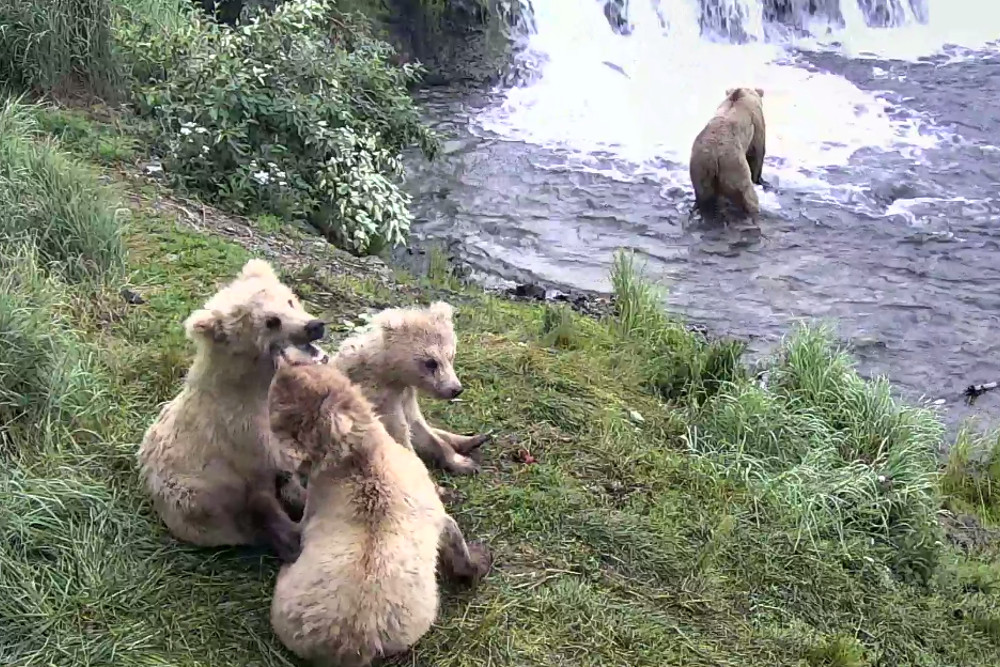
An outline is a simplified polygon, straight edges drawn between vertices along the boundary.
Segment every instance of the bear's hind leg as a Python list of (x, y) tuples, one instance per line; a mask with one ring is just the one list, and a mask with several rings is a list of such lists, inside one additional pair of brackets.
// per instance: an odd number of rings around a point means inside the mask
[(475, 543), (471, 544), (467, 543), (458, 524), (450, 515), (446, 515), (444, 530), (441, 536), (441, 542), (439, 548), (439, 561), (447, 575), (456, 580), (469, 584), (474, 584), (487, 574), (492, 565), (492, 557), (485, 545)]
[(752, 184), (748, 184), (739, 194), (738, 201), (742, 209), (746, 213), (756, 222), (759, 217), (760, 211), (760, 206), (758, 196)]
[(298, 557), (301, 550), (301, 539), (300, 526), (290, 518), (283, 508), (272, 484), (249, 489), (247, 500), (247, 517), (249, 524), (249, 531), (257, 543), (269, 547), (279, 559), (286, 563), (293, 563)]
[(720, 193), (756, 221), (759, 215), (759, 201), (751, 179), (751, 169), (743, 153), (728, 156), (720, 165), (720, 171), (726, 176), (720, 183)]

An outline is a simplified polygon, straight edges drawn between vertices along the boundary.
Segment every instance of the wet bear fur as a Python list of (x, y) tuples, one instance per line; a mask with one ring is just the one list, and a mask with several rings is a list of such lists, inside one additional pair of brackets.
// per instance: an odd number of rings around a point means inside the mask
[(761, 178), (766, 146), (765, 125), (762, 103), (764, 91), (759, 88), (736, 88), (727, 90), (726, 97), (709, 121), (694, 140), (690, 161), (690, 174), (698, 207), (704, 211), (713, 211), (720, 197), (727, 199), (755, 219), (759, 216), (760, 206), (754, 185), (763, 185)]

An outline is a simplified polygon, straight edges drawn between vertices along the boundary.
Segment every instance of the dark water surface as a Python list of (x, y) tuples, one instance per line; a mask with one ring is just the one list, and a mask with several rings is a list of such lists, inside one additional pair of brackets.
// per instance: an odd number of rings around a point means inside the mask
[[(446, 242), (454, 253), (483, 274), (516, 280), (532, 280), (584, 290), (608, 290), (607, 272), (616, 249), (633, 247), (646, 262), (648, 273), (670, 287), (668, 308), (716, 332), (752, 338), (754, 351), (765, 352), (797, 319), (830, 319), (852, 347), (865, 374), (887, 374), (907, 398), (945, 399), (944, 418), (953, 426), (966, 417), (1000, 415), (1000, 392), (985, 395), (970, 409), (960, 396), (966, 385), (1000, 378), (1000, 149), (1000, 56), (950, 64), (944, 56), (915, 63), (852, 60), (828, 54), (798, 53), (801, 66), (836, 73), (957, 133), (955, 142), (927, 151), (917, 163), (899, 154), (872, 149), (859, 150), (846, 165), (822, 174), (827, 183), (857, 185), (847, 200), (836, 204), (802, 193), (777, 191), (782, 210), (763, 215), (760, 233), (704, 222), (690, 215), (691, 190), (665, 189), (654, 177), (638, 177), (629, 183), (596, 174), (562, 154), (537, 146), (471, 133), (469, 120), (482, 106), (500, 103), (495, 97), (437, 90), (428, 94), (424, 105), (435, 126), (448, 137), (444, 155), (433, 163), (410, 158), (408, 189), (414, 194), (414, 242)], [(611, 157), (594, 155), (593, 163), (610, 162)], [(902, 209), (896, 200), (915, 200)]]

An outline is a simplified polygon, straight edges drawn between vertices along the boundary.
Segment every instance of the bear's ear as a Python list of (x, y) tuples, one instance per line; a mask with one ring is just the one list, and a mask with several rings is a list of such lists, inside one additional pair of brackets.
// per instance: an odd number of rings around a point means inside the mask
[(764, 90), (761, 88), (755, 88), (755, 90), (759, 97), (763, 97), (764, 95)]
[(341, 440), (349, 435), (353, 427), (353, 421), (348, 415), (341, 413), (332, 415), (331, 424), (331, 428), (333, 436), (336, 440)]
[(264, 260), (255, 258), (248, 261), (244, 266), (239, 277), (246, 278), (270, 278), (277, 279), (276, 275), (271, 265)]
[(446, 321), (450, 321), (453, 317), (453, 307), (448, 303), (441, 301), (433, 302), (428, 308), (428, 312), (434, 317)]
[(398, 308), (390, 308), (379, 312), (371, 318), (370, 323), (385, 332), (401, 331), (407, 328), (410, 318), (405, 310)]
[(222, 322), (221, 313), (204, 309), (199, 309), (192, 313), (185, 322), (185, 329), (190, 337), (198, 336), (212, 341), (218, 343), (222, 343), (226, 341), (226, 334)]
[(331, 391), (324, 400), (320, 409), (320, 413), (327, 416), (330, 429), (330, 435), (336, 441), (340, 441), (349, 435), (354, 425), (354, 421), (344, 406), (343, 397), (339, 392)]
[(736, 88), (727, 88), (725, 94), (727, 98), (731, 98), (738, 89)]

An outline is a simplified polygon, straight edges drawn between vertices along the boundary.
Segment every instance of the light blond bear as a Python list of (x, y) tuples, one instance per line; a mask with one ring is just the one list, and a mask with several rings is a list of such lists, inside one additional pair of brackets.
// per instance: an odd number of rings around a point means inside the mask
[(282, 466), (272, 441), (266, 399), (276, 367), (276, 356), (287, 346), (300, 346), (319, 354), (312, 342), (324, 336), (324, 324), (305, 311), (291, 290), (278, 279), (269, 263), (255, 259), (248, 261), (239, 275), (185, 320), (186, 335), (195, 343), (196, 353), (181, 392), (163, 408), (146, 432), (138, 454), (141, 475), (157, 512), (175, 538), (200, 546), (259, 545), (270, 547), (284, 561), (294, 560), (299, 550), (298, 527), (277, 500), (276, 485)]
[(766, 137), (762, 98), (765, 91), (758, 88), (734, 88), (726, 91), (726, 98), (717, 109), (715, 114), (697, 136), (693, 143), (689, 169), (698, 207), (704, 211), (714, 211), (720, 197), (726, 198), (756, 220), (760, 211), (759, 199), (753, 185), (762, 185), (762, 170), (766, 149)]
[(373, 317), (367, 330), (345, 339), (331, 361), (364, 391), (391, 436), (406, 447), (413, 449), (423, 458), (453, 473), (466, 474), (478, 472), (479, 466), (468, 454), (490, 440), (491, 434), (460, 435), (430, 426), (423, 417), (418, 401), (418, 393), (444, 399), (454, 399), (462, 393), (463, 387), (454, 370), (456, 346), (452, 306), (443, 302), (436, 302), (425, 308), (396, 308), (384, 310)]
[(445, 511), (427, 469), (413, 451), (393, 440), (358, 388), (334, 366), (282, 364), (273, 382), (270, 404), (272, 429), (283, 441), (295, 444), (309, 461), (309, 492), (302, 524), (302, 553), (294, 563), (281, 567), (271, 605), (271, 625), (282, 643), (296, 655), (315, 664), (342, 667), (363, 667), (373, 660), (404, 652), (429, 630), (437, 615), (439, 602), (436, 574), (438, 562), (452, 577), (474, 584), (490, 569), (490, 556), (484, 546), (467, 544), (457, 524)]

